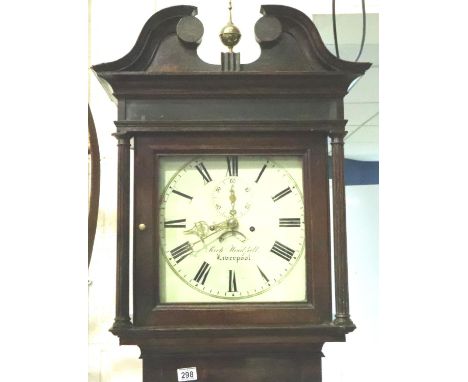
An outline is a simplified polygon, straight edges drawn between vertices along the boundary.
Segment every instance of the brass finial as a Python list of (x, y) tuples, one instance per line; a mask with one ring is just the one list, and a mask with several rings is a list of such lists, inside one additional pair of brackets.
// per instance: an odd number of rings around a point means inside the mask
[(232, 5), (231, 0), (229, 2), (229, 20), (227, 24), (223, 27), (220, 33), (220, 38), (223, 44), (228, 47), (230, 52), (233, 52), (233, 48), (239, 41), (241, 37), (240, 31), (232, 22)]

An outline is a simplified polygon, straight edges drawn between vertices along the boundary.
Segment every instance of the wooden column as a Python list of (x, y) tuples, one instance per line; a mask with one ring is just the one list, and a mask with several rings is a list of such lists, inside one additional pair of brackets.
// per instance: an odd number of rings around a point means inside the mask
[(333, 190), (333, 226), (334, 248), (335, 293), (335, 298), (336, 310), (334, 322), (335, 325), (348, 327), (352, 330), (356, 327), (350, 318), (349, 307), (348, 276), (347, 257), (347, 250), (345, 196), (344, 167), (344, 143), (343, 139), (347, 132), (335, 132), (331, 134), (332, 158), (332, 170), (333, 174), (332, 178)]
[(118, 133), (113, 135), (118, 139), (118, 174), (117, 197), (117, 251), (116, 274), (116, 315), (111, 331), (115, 331), (124, 328), (128, 328), (132, 326), (129, 315), (129, 238), (130, 190), (130, 139), (128, 135)]

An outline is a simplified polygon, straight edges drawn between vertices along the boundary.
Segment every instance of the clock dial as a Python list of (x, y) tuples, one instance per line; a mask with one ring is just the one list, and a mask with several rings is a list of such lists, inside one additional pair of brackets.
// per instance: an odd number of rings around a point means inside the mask
[(161, 197), (159, 213), (160, 249), (160, 286), (162, 302), (219, 302), (234, 301), (251, 302), (274, 301), (305, 301), (305, 263), (303, 254), (305, 237), (304, 218), (304, 206), (302, 194), (302, 158), (289, 156), (281, 157), (214, 155), (195, 158), (187, 162), (187, 157), (161, 157)]

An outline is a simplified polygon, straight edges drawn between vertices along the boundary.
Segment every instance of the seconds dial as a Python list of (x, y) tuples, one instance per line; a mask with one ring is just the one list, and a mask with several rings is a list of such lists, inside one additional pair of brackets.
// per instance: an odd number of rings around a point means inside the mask
[(168, 174), (172, 168), (173, 175), (167, 179), (161, 198), (159, 215), (160, 229), (161, 256), (174, 274), (197, 293), (210, 296), (218, 300), (241, 300), (246, 301), (275, 288), (287, 278), (300, 259), (304, 249), (305, 230), (304, 225), (304, 206), (301, 188), (290, 173), (300, 174), (302, 170), (299, 158), (252, 156), (216, 156), (197, 157), (177, 168), (177, 161), (166, 158)]

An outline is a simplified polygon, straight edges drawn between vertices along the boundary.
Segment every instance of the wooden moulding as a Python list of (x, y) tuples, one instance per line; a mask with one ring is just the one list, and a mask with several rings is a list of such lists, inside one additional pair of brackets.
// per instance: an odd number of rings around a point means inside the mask
[[(291, 7), (279, 5), (265, 5), (260, 9), (263, 16), (256, 24), (256, 38), (262, 49), (259, 59), (252, 63), (241, 65), (242, 71), (249, 72), (293, 71), (300, 72), (339, 72), (353, 78), (361, 75), (370, 67), (370, 63), (359, 63), (342, 60), (330, 53), (324, 44), (313, 22), (303, 13)], [(97, 74), (115, 72), (221, 72), (221, 65), (207, 64), (196, 55), (196, 50), (203, 34), (203, 26), (196, 20), (197, 8), (193, 6), (176, 6), (166, 8), (154, 14), (145, 24), (135, 44), (128, 54), (118, 60), (93, 66), (92, 68)], [(169, 45), (173, 48), (172, 52), (166, 49)], [(284, 50), (292, 55), (285, 55)]]
[(116, 314), (113, 326), (111, 330), (118, 330), (132, 327), (129, 315), (129, 228), (130, 206), (130, 143), (129, 136), (124, 134), (114, 134), (118, 140), (118, 175), (117, 194), (117, 251), (116, 274)]
[(134, 46), (128, 54), (118, 60), (93, 66), (93, 70), (113, 100), (134, 95), (157, 97), (175, 96), (187, 97), (220, 95), (250, 97), (271, 94), (314, 94), (343, 97), (352, 81), (364, 73), (372, 64), (351, 62), (341, 60), (332, 55), (325, 46), (313, 22), (300, 11), (286, 6), (266, 5), (260, 9), (264, 16), (257, 22), (257, 40), (260, 44), (261, 52), (260, 57), (253, 63), (240, 65), (235, 72), (222, 72), (222, 65), (207, 64), (199, 58), (196, 51), (203, 34), (201, 23), (195, 21), (196, 7), (188, 6), (178, 6), (167, 8), (153, 15), (144, 26)]
[(281, 131), (294, 133), (307, 131), (312, 132), (328, 132), (330, 133), (343, 131), (347, 120), (331, 120), (287, 121), (276, 120), (263, 121), (259, 120), (253, 121), (242, 121), (224, 120), (220, 121), (212, 120), (184, 121), (162, 121), (114, 121), (115, 125), (120, 133), (126, 133), (130, 135), (137, 133), (149, 133), (154, 132), (158, 133), (171, 132), (177, 133), (196, 132), (207, 132), (211, 131), (218, 132), (235, 132), (239, 133), (256, 132), (270, 132)]
[(334, 248), (335, 286), (335, 300), (336, 310), (334, 323), (335, 325), (347, 327), (351, 331), (356, 328), (350, 317), (349, 308), (348, 276), (347, 257), (346, 217), (345, 198), (344, 167), (344, 143), (343, 139), (347, 132), (335, 133), (331, 134), (333, 179), (332, 181), (333, 187), (333, 226)]
[(255, 348), (259, 351), (279, 352), (296, 348), (309, 348), (314, 344), (326, 342), (340, 342), (345, 340), (346, 328), (330, 325), (274, 326), (256, 326), (252, 327), (244, 326), (237, 327), (230, 325), (206, 328), (195, 326), (181, 329), (177, 328), (137, 327), (115, 331), (120, 337), (120, 344), (139, 345), (149, 347), (158, 347), (161, 352), (183, 353), (190, 349), (207, 352), (232, 352)]

